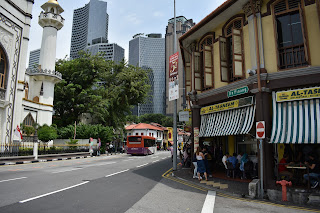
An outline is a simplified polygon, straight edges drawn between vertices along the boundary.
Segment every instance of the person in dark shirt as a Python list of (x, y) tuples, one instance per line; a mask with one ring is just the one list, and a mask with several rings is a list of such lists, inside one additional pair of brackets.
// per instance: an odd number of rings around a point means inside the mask
[(319, 184), (320, 172), (319, 162), (314, 153), (310, 153), (309, 156), (309, 160), (306, 162), (305, 163), (308, 168), (309, 166), (309, 177), (308, 174), (305, 174), (304, 177), (305, 180), (309, 180), (307, 179), (310, 178), (311, 185), (312, 188), (316, 188), (318, 185)]

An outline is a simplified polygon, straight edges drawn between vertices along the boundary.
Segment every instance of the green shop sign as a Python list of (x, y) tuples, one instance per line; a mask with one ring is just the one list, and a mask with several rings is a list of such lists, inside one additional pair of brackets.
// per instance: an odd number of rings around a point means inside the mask
[(249, 92), (249, 88), (246, 86), (232, 90), (228, 91), (227, 96), (228, 94), (228, 98), (240, 95), (245, 94)]

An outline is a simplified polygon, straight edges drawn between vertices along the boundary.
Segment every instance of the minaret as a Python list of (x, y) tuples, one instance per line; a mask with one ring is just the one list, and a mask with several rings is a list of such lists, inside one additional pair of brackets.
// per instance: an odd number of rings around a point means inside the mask
[(52, 121), (53, 104), (54, 96), (54, 85), (63, 79), (61, 73), (55, 71), (56, 50), (57, 36), (57, 31), (63, 27), (64, 23), (64, 18), (60, 14), (64, 11), (56, 0), (50, 0), (41, 6), (43, 10), (40, 14), (38, 23), (43, 29), (42, 41), (41, 46), (40, 54), (39, 67), (35, 69), (28, 69), (27, 73), (30, 77), (30, 84), (32, 84), (32, 88), (30, 93), (32, 97), (30, 97), (33, 102), (41, 104), (42, 106), (49, 107), (46, 111), (40, 113), (37, 122), (41, 125), (45, 124), (51, 125)]
[(43, 29), (42, 41), (40, 53), (39, 68), (42, 70), (45, 77), (42, 81), (43, 81), (43, 91), (38, 102), (53, 105), (54, 91), (54, 84), (61, 80), (61, 76), (57, 75), (61, 73), (55, 73), (56, 48), (57, 35), (57, 31), (63, 27), (64, 23), (64, 19), (60, 14), (64, 11), (56, 0), (50, 0), (40, 7), (45, 11), (42, 11), (39, 17), (39, 24)]

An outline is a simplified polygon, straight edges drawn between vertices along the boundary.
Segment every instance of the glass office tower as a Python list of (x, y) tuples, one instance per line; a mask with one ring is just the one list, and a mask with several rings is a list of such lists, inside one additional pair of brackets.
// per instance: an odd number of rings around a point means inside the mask
[(133, 114), (140, 116), (144, 114), (150, 113), (165, 114), (165, 40), (161, 34), (149, 34), (145, 36), (142, 34), (137, 34), (129, 43), (129, 64), (141, 67), (150, 71), (149, 76), (151, 87), (150, 97), (145, 104), (140, 104), (133, 112)]
[(108, 23), (109, 17), (107, 13), (107, 2), (102, 1), (98, 0), (92, 0), (87, 4), (81, 8), (74, 10), (72, 32), (70, 54), (70, 58), (73, 59), (78, 57), (78, 52), (85, 49), (89, 45), (93, 44), (95, 39), (100, 39), (104, 40), (104, 43), (108, 43)]

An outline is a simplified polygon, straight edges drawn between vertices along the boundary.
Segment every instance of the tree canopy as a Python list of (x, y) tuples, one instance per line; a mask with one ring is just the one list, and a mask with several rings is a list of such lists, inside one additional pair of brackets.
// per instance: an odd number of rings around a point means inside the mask
[(124, 61), (116, 65), (113, 61), (107, 61), (100, 55), (91, 55), (85, 52), (81, 52), (79, 58), (72, 60), (61, 59), (56, 62), (56, 70), (62, 74), (63, 80), (55, 86), (54, 108), (55, 112), (54, 118), (54, 123), (58, 126), (66, 126), (80, 120), (80, 116), (87, 112), (93, 119), (93, 123), (98, 123), (107, 126), (111, 126), (115, 128), (120, 127), (125, 121), (126, 114), (130, 114), (131, 106), (144, 102), (150, 87), (148, 81), (147, 71), (137, 67), (129, 65)]
[(140, 117), (132, 115), (127, 116), (126, 119), (127, 121), (137, 123), (157, 123), (163, 126), (168, 127), (172, 127), (173, 125), (173, 118), (171, 117), (166, 116), (162, 114), (145, 114), (141, 116)]

